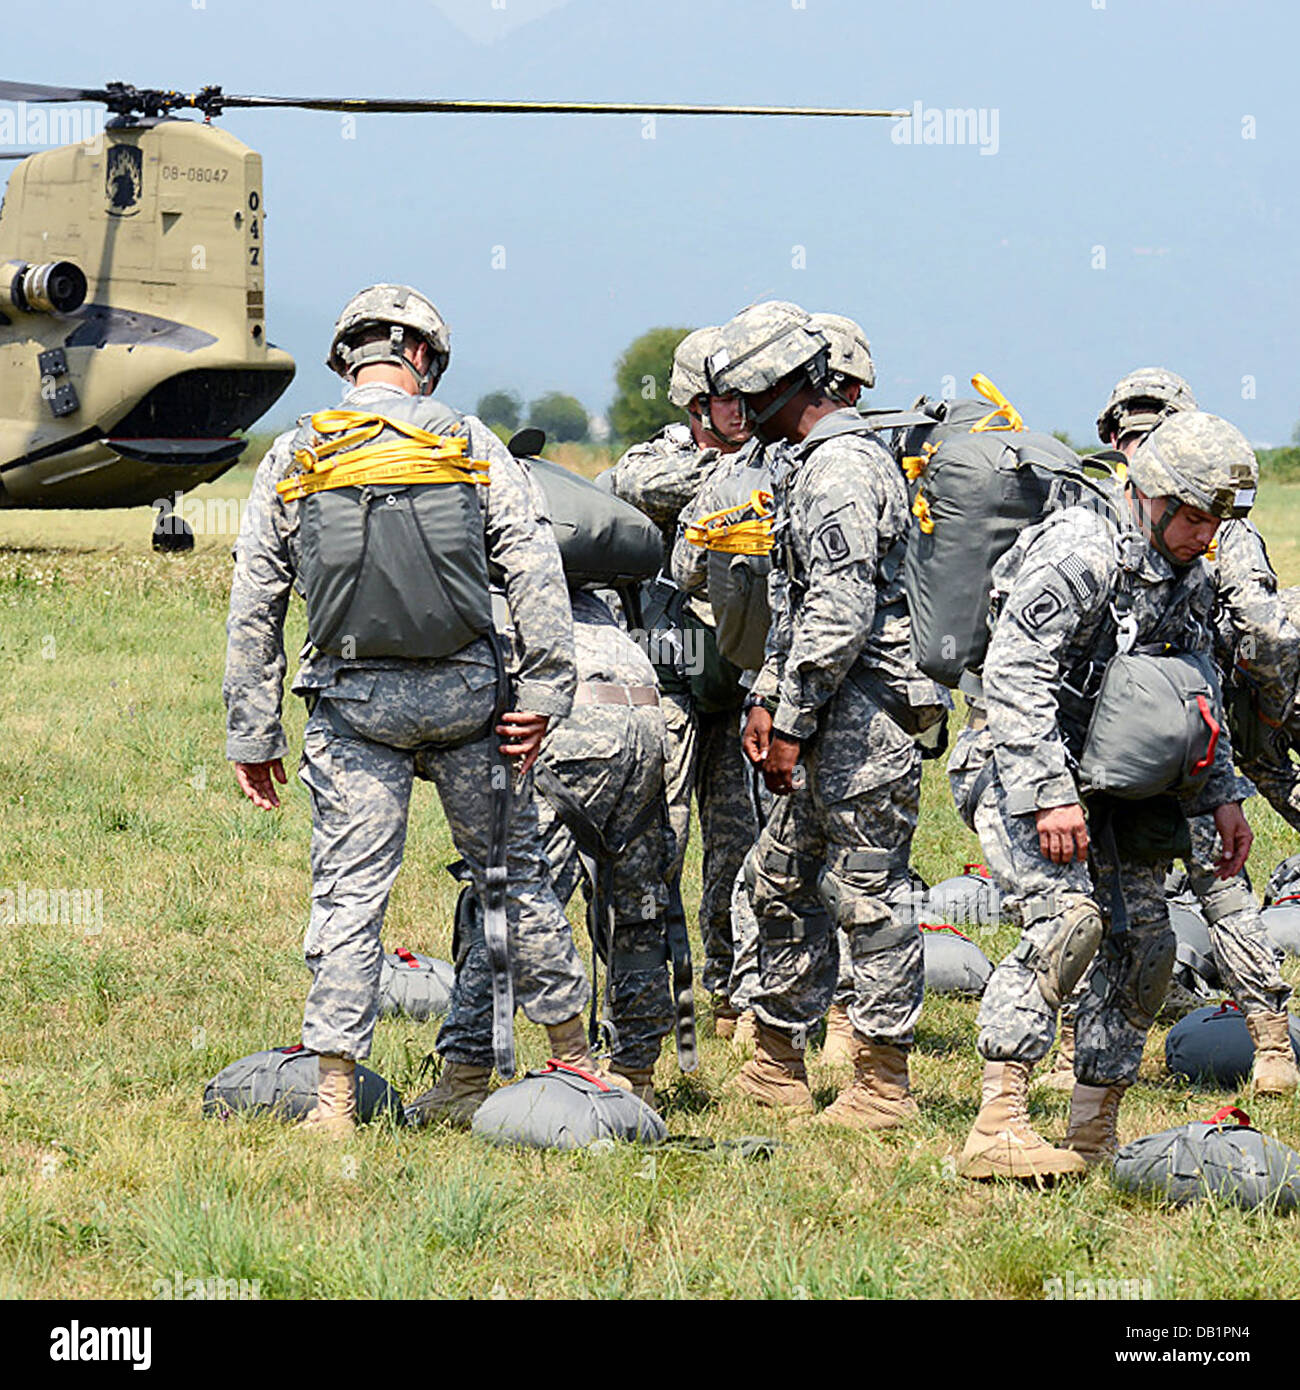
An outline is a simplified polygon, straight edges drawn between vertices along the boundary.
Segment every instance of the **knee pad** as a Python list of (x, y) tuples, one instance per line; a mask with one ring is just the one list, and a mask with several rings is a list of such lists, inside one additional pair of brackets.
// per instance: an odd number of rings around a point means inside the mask
[(764, 845), (761, 841), (750, 853), (746, 862), (746, 875), (755, 909), (760, 916), (777, 904), (786, 902), (804, 887), (805, 857), (773, 840)]
[(483, 939), (484, 934), (482, 909), (472, 885), (468, 882), (463, 884), (456, 901), (454, 913), (452, 950), (453, 960), (459, 969), (472, 946)]
[(1175, 962), (1176, 938), (1170, 930), (1154, 936), (1145, 936), (1137, 940), (1128, 953), (1128, 961), (1120, 970), (1118, 982), (1119, 1005), (1127, 1020), (1136, 1028), (1144, 1032), (1150, 1028), (1167, 995)]
[[(1045, 942), (1039, 947), (1025, 937), (1012, 953), (1013, 957), (1028, 965), (1035, 974), (1040, 992), (1050, 1008), (1056, 1010), (1073, 992), (1101, 943), (1103, 928), (1100, 912), (1090, 898), (1075, 898), (1058, 916)], [(1027, 913), (1025, 926), (1033, 925), (1035, 919)]]
[(838, 853), (818, 874), (816, 886), (819, 895), (837, 926), (849, 932), (856, 926), (874, 926), (884, 920), (883, 912), (887, 910), (884, 898), (889, 886), (889, 855), (887, 850), (874, 848)]

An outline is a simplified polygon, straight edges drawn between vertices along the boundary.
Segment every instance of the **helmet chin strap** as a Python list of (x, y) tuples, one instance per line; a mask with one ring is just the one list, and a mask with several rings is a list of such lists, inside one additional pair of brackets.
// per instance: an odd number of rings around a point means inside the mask
[(1194, 562), (1180, 559), (1170, 551), (1165, 540), (1166, 529), (1182, 505), (1176, 497), (1166, 497), (1165, 507), (1159, 519), (1155, 518), (1150, 508), (1151, 499), (1144, 496), (1143, 500), (1149, 505), (1146, 513), (1152, 543), (1161, 555), (1171, 564), (1182, 569)]

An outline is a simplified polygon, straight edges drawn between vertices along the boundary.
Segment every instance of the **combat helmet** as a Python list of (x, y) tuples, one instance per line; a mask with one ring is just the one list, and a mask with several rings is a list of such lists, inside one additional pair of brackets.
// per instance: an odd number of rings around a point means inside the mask
[(674, 351), (668, 391), (671, 403), (684, 409), (699, 396), (709, 394), (709, 385), (705, 372), (705, 359), (720, 344), (722, 329), (717, 326), (706, 326), (688, 333), (679, 343)]
[[(406, 285), (378, 284), (363, 289), (348, 302), (336, 321), (326, 362), (331, 370), (344, 377), (354, 374), (360, 367), (386, 361), (404, 367), (415, 377), (419, 391), (424, 392), (443, 375), (450, 360), (450, 330), (431, 301), (414, 289)], [(408, 332), (429, 343), (432, 353), (432, 365), (427, 373), (419, 374), (404, 353)], [(389, 326), (389, 338), (358, 345), (352, 342), (364, 330), (376, 326)]]
[(1128, 466), (1128, 480), (1149, 497), (1167, 496), (1168, 503), (1161, 518), (1152, 520), (1153, 540), (1162, 553), (1171, 559), (1164, 545), (1164, 531), (1182, 503), (1224, 520), (1246, 517), (1254, 503), (1258, 481), (1258, 464), (1253, 450), (1241, 432), (1224, 419), (1201, 411), (1183, 411), (1165, 420), (1141, 442)]
[(828, 383), (830, 344), (828, 336), (814, 326), (810, 315), (796, 304), (782, 301), (765, 301), (743, 310), (722, 327), (722, 343), (706, 360), (706, 372), (711, 394), (751, 396), (763, 392), (790, 376), (791, 385), (759, 413), (750, 412), (750, 423), (757, 429), (806, 386), (824, 392)]
[(845, 379), (858, 382), (868, 389), (875, 385), (875, 370), (868, 340), (862, 328), (853, 320), (845, 316), (831, 313), (815, 313), (810, 316), (810, 326), (826, 335), (830, 345), (828, 363), (830, 392), (837, 396), (843, 386)]
[(1101, 442), (1109, 446), (1113, 440), (1130, 433), (1149, 432), (1171, 415), (1181, 412), (1198, 410), (1197, 402), (1188, 383), (1181, 377), (1165, 368), (1145, 367), (1129, 373), (1115, 385), (1105, 407), (1097, 419), (1097, 431)]

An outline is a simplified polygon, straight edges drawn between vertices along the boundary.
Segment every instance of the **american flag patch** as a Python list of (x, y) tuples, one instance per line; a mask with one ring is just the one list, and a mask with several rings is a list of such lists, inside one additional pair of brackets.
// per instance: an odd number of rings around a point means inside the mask
[(1076, 555), (1070, 554), (1055, 563), (1055, 567), (1065, 580), (1080, 603), (1090, 603), (1097, 595), (1099, 588), (1097, 582), (1086, 564)]

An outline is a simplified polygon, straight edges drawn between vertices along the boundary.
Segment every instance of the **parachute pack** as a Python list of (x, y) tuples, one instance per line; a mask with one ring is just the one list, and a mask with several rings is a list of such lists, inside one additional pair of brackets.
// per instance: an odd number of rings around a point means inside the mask
[(276, 485), (284, 501), (300, 507), (301, 575), (306, 595), (309, 639), (320, 651), (347, 659), (389, 657), (428, 659), (449, 655), (492, 629), (483, 511), (477, 489), (488, 482), (487, 463), (469, 459), (460, 415), (438, 402), (414, 395), (385, 404), (386, 415), (341, 409), (315, 413), (300, 426), (292, 445), (296, 470)]
[(936, 920), (949, 924), (992, 926), (1000, 920), (1000, 896), (996, 886), (980, 864), (967, 864), (962, 875), (946, 879), (932, 886), (928, 891), (925, 906), (925, 913)]
[[(1166, 1063), (1171, 1074), (1196, 1082), (1213, 1084), (1229, 1089), (1237, 1087), (1249, 1076), (1255, 1057), (1255, 1050), (1244, 1016), (1233, 1003), (1225, 1002), (1216, 1007), (1207, 1006), (1190, 1013), (1171, 1029), (1166, 1040)], [(1300, 1025), (1293, 1016), (1289, 1022), (1292, 1047), (1300, 1061)]]
[(530, 1071), (521, 1081), (493, 1092), (474, 1113), (472, 1132), (494, 1144), (566, 1150), (584, 1148), (599, 1141), (657, 1143), (667, 1138), (667, 1129), (659, 1115), (639, 1098), (584, 1071), (551, 1061), (541, 1071)]
[(770, 616), (767, 586), (771, 565), (773, 515), (770, 471), (761, 464), (740, 468), (712, 489), (719, 509), (684, 527), (685, 540), (707, 551), (707, 591), (716, 626), (716, 641), (719, 654), (741, 670), (756, 670), (762, 666)]
[[(317, 1102), (319, 1072), (318, 1055), (298, 1045), (255, 1053), (233, 1062), (205, 1084), (202, 1113), (223, 1118), (237, 1112), (268, 1111), (288, 1121), (304, 1118)], [(371, 1122), (388, 1116), (397, 1125), (405, 1122), (399, 1094), (381, 1076), (359, 1064), (355, 1070), (357, 1115), (358, 1122)]]
[(449, 1011), (456, 970), (451, 963), (398, 947), (394, 952), (385, 953), (381, 963), (378, 1010), (380, 1017), (405, 1017), (417, 1022), (424, 1022), (444, 1016)]
[(594, 584), (614, 588), (648, 579), (660, 569), (664, 542), (657, 526), (635, 507), (558, 464), (539, 457), (529, 457), (528, 464), (544, 494), (566, 577), (572, 584)]
[(1206, 1198), (1229, 1202), (1248, 1210), (1262, 1207), (1280, 1213), (1293, 1211), (1300, 1202), (1300, 1155), (1278, 1140), (1255, 1129), (1244, 1111), (1226, 1106), (1206, 1121), (1197, 1121), (1150, 1135), (1123, 1146), (1116, 1155), (1111, 1178), (1120, 1189), (1164, 1199), (1177, 1208)]
[(1026, 430), (1021, 415), (985, 376), (977, 374), (971, 382), (984, 400), (918, 401), (914, 408), (932, 417), (933, 424), (911, 427), (904, 436), (902, 466), (909, 479), (916, 525), (907, 542), (904, 581), (911, 622), (913, 658), (925, 675), (953, 689), (966, 671), (979, 671), (989, 641), (990, 577), (994, 565), (1024, 530), (1042, 520), (1049, 511), (1077, 500), (1083, 485), (1083, 465), (1078, 455), (1052, 436)]
[(1145, 800), (1171, 792), (1190, 794), (1203, 786), (1212, 768), (1223, 721), (1218, 682), (1208, 657), (1188, 654), (1156, 655), (1120, 651), (1106, 665), (1079, 762), (1080, 785), (1085, 795), (1096, 790), (1124, 800)]
[(975, 942), (951, 925), (921, 922), (924, 957), (925, 987), (927, 992), (978, 996), (982, 993), (993, 970), (992, 964)]

